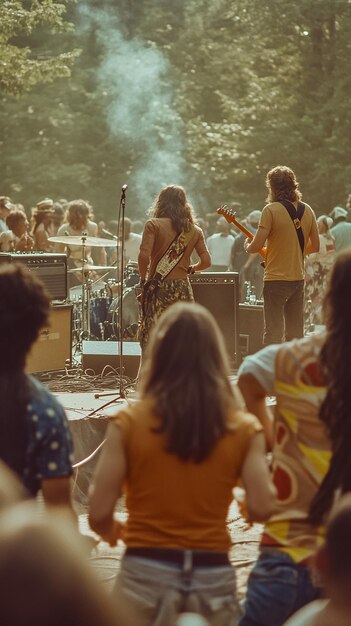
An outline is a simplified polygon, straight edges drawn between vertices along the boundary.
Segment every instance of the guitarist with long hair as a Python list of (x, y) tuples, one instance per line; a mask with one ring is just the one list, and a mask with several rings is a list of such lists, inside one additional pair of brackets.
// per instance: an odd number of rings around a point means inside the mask
[[(138, 260), (138, 264), (142, 289), (141, 304), (142, 311), (138, 334), (142, 349), (146, 347), (151, 329), (164, 310), (174, 303), (180, 301), (193, 301), (194, 297), (188, 275), (206, 269), (211, 266), (211, 258), (206, 245), (202, 229), (195, 224), (192, 208), (182, 187), (175, 185), (170, 185), (160, 191), (153, 208), (153, 217), (146, 222), (143, 233)], [(191, 255), (195, 249), (199, 260), (196, 264), (191, 265)]]
[(306, 254), (319, 251), (319, 237), (315, 214), (308, 204), (301, 202), (301, 192), (294, 172), (286, 166), (277, 166), (269, 171), (266, 177), (266, 184), (268, 191), (267, 204), (263, 209), (259, 225), (253, 240), (247, 239), (244, 245), (247, 253), (258, 253), (266, 243), (266, 251), (263, 294), (264, 304), (264, 330), (263, 343), (267, 345), (302, 337), (304, 333), (304, 258)]

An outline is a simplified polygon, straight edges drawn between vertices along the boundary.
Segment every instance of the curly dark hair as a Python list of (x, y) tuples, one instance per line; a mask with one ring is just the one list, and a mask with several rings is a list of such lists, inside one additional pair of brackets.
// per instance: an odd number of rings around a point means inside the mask
[(26, 439), (25, 418), (26, 407), (30, 396), (30, 382), (24, 371), (26, 357), (32, 345), (37, 338), (40, 330), (48, 320), (50, 297), (41, 281), (36, 278), (24, 265), (13, 263), (0, 266), (0, 319), (2, 354), (0, 362), (0, 458), (15, 471), (20, 475), (24, 464), (25, 444)]
[(283, 166), (277, 166), (267, 172), (266, 181), (266, 186), (268, 190), (267, 202), (274, 202), (282, 200), (286, 200), (293, 202), (300, 200), (302, 196), (301, 192), (299, 190), (299, 186), (294, 172), (289, 167)]
[(349, 375), (351, 364), (351, 337), (350, 333), (351, 303), (350, 281), (351, 277), (351, 250), (338, 254), (330, 278), (328, 289), (324, 301), (324, 315), (327, 331), (327, 335), (319, 357), (321, 368), (327, 387), (327, 391), (319, 413), (321, 419), (331, 440), (333, 454), (329, 469), (310, 507), (310, 520), (314, 523), (320, 523), (325, 515), (331, 508), (336, 490), (340, 489), (342, 493), (351, 491), (351, 456), (350, 452), (351, 432), (351, 388)]
[(194, 221), (192, 208), (187, 199), (185, 191), (182, 187), (175, 185), (171, 185), (162, 189), (157, 198), (154, 205), (154, 210), (153, 217), (159, 218), (162, 217), (167, 217), (171, 219), (173, 227), (177, 233), (184, 231), (188, 232)]

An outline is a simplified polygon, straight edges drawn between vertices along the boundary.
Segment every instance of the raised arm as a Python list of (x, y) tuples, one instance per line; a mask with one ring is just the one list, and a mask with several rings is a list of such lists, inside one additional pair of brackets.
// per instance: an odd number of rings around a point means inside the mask
[(266, 447), (263, 432), (258, 432), (252, 438), (250, 447), (245, 459), (241, 474), (242, 482), (246, 492), (246, 505), (249, 521), (263, 521), (269, 518), (273, 511), (276, 494), (276, 490), (272, 482), (267, 460), (266, 455)]
[(239, 376), (238, 385), (244, 399), (248, 411), (257, 416), (263, 427), (266, 441), (267, 448), (270, 452), (272, 448), (273, 442), (273, 416), (269, 408), (266, 404), (266, 400), (267, 394), (264, 388), (252, 374), (248, 373)]
[(151, 255), (152, 250), (154, 245), (156, 234), (155, 227), (151, 220), (148, 220), (145, 224), (141, 242), (140, 247), (138, 258), (138, 266), (141, 282), (145, 281), (150, 261)]
[(206, 269), (211, 266), (211, 257), (207, 246), (202, 231), (201, 235), (195, 247), (196, 252), (200, 260), (195, 264), (191, 266), (191, 273), (198, 272)]

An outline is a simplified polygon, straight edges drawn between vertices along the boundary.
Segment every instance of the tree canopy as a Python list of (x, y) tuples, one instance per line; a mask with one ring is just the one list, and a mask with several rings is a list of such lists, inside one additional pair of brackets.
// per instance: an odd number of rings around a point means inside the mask
[(65, 0), (59, 3), (52, 0), (36, 0), (32, 2), (22, 2), (18, 0), (5, 0), (0, 6), (0, 89), (4, 92), (15, 95), (22, 93), (38, 83), (52, 82), (57, 77), (70, 76), (70, 68), (75, 58), (79, 54), (78, 50), (73, 50), (57, 54), (50, 54), (47, 45), (43, 48), (29, 39), (32, 34), (39, 31), (46, 41), (49, 35), (69, 31), (72, 25), (63, 19), (66, 11)]
[(239, 201), (247, 211), (264, 206), (266, 170), (277, 164), (287, 164), (296, 171), (304, 197), (319, 214), (344, 203), (351, 186), (350, 130), (351, 0), (298, 0), (292, 4), (281, 0), (127, 0), (86, 0), (77, 4), (39, 0), (35, 2), (4, 1), (0, 9), (0, 122), (3, 129), (0, 156), (2, 176), (1, 191), (27, 206), (50, 194), (53, 198), (80, 197), (91, 200), (98, 215), (113, 217), (122, 183), (128, 182), (128, 209), (133, 219), (143, 215), (162, 185), (174, 182), (185, 186), (197, 211), (210, 211), (223, 202)]

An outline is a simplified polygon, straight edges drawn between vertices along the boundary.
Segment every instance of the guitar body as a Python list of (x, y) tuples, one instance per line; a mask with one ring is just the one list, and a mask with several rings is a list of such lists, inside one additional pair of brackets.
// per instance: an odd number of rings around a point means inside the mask
[[(248, 239), (252, 241), (254, 237), (252, 233), (235, 218), (235, 212), (225, 206), (224, 206), (217, 209), (217, 213), (222, 216), (226, 219), (228, 223), (231, 223), (235, 225)], [(262, 248), (259, 252), (263, 259), (265, 259), (266, 253), (265, 248)]]

